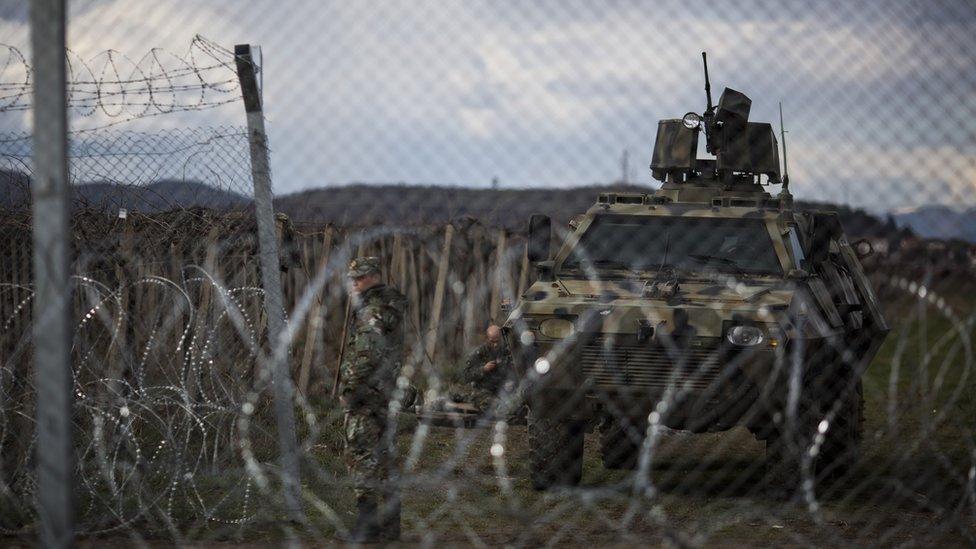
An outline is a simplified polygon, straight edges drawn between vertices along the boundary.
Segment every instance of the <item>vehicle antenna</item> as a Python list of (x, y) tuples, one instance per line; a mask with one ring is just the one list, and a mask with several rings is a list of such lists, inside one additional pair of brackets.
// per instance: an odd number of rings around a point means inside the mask
[(783, 157), (783, 169), (784, 171), (782, 181), (782, 192), (787, 193), (789, 192), (789, 181), (787, 155), (787, 148), (785, 134), (786, 132), (783, 119), (783, 115), (782, 102), (779, 102), (779, 109), (781, 129), (781, 134)]

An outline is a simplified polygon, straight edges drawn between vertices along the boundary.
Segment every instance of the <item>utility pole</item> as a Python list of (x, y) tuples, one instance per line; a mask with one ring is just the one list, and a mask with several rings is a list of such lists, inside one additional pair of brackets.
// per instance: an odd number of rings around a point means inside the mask
[(626, 149), (624, 149), (621, 160), (621, 183), (625, 185), (629, 183), (629, 151)]
[(72, 546), (74, 539), (74, 464), (72, 446), (72, 382), (70, 356), (71, 326), (70, 314), (71, 294), (69, 283), (69, 209), (66, 74), (66, 17), (64, 0), (33, 0), (30, 4), (30, 31), (34, 73), (33, 100), (33, 170), (32, 193), (33, 277), (35, 292), (33, 307), (33, 348), (36, 395), (37, 461), (37, 506), (40, 529), (39, 546), (62, 548)]
[(280, 454), (279, 458), (286, 511), (293, 521), (304, 522), (300, 494), (300, 467), (294, 413), (294, 391), (287, 361), (288, 342), (282, 340), (285, 329), (283, 309), (283, 296), (271, 180), (268, 143), (264, 124), (262, 98), (258, 85), (257, 72), (250, 44), (235, 45), (235, 58), (246, 113), (258, 235), (265, 310), (268, 320), (268, 336), (271, 348), (269, 360), (274, 392), (274, 406)]

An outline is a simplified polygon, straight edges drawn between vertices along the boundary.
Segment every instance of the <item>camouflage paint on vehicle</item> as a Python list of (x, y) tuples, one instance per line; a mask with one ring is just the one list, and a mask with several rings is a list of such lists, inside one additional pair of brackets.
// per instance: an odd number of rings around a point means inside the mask
[[(743, 94), (727, 89), (716, 113), (710, 105), (704, 117), (714, 159), (696, 159), (699, 128), (688, 128), (678, 119), (660, 123), (651, 168), (663, 187), (650, 194), (604, 192), (584, 215), (575, 217), (551, 260), (537, 262), (538, 280), (524, 292), (503, 328), (528, 383), (534, 383), (536, 408), (564, 408), (564, 419), (594, 423), (607, 414), (642, 417), (668, 403), (667, 425), (697, 431), (728, 429), (735, 425), (748, 425), (758, 434), (788, 404), (791, 381), (816, 377), (827, 350), (859, 379), (889, 330), (879, 303), (835, 214), (794, 210), (787, 177), (780, 177), (776, 140), (770, 125), (747, 122), (750, 101)], [(713, 226), (718, 234), (742, 220), (769, 238), (768, 248), (778, 267), (764, 272), (743, 273), (733, 257), (693, 256), (703, 262), (720, 264), (665, 272), (668, 248), (658, 270), (632, 267), (640, 258), (623, 265), (581, 260), (583, 242), (604, 220), (624, 226), (671, 227)], [(764, 336), (760, 345), (746, 348), (729, 343), (729, 331), (737, 326), (757, 327)], [(764, 189), (769, 183), (785, 183), (776, 197)], [(723, 111), (726, 95), (734, 98), (735, 113)], [(604, 242), (604, 248), (628, 244)]]

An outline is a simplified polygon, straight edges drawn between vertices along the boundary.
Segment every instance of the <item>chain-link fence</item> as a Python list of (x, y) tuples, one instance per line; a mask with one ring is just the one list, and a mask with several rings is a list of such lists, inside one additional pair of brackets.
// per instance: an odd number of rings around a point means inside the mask
[[(225, 5), (153, 7), (137, 18), (127, 2), (77, 5), (68, 25), (79, 37), (68, 53), (71, 363), (75, 527), (80, 537), (128, 543), (391, 541), (431, 545), (962, 545), (976, 543), (976, 405), (973, 400), (974, 190), (973, 74), (976, 13), (963, 3), (856, 5), (631, 3), (463, 3), (306, 6), (289, 14), (264, 3), (236, 13)], [(39, 455), (33, 323), (38, 320), (31, 244), (36, 178), (31, 65), (20, 9), (0, 10), (0, 138), (0, 532), (11, 542), (38, 534)], [(262, 264), (260, 166), (256, 151), (270, 154), (278, 258)], [(297, 438), (299, 485), (291, 489), (288, 435)], [(229, 48), (242, 37), (263, 42), (267, 64), (253, 48)], [(282, 392), (275, 365), (283, 364), (296, 393)], [(368, 267), (348, 267), (362, 257), (377, 257), (378, 277)], [(701, 50), (707, 50), (711, 97), (706, 98)]]

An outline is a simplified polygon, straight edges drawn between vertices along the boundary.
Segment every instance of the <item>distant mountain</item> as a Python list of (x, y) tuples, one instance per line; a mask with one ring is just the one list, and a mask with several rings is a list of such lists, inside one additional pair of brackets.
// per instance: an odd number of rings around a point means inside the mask
[(363, 226), (379, 224), (414, 226), (428, 224), (441, 224), (465, 217), (475, 218), (488, 225), (522, 229), (532, 213), (547, 213), (554, 221), (565, 223), (575, 215), (585, 212), (595, 201), (599, 193), (609, 191), (650, 192), (649, 187), (629, 186), (591, 186), (560, 189), (511, 189), (497, 190), (478, 188), (412, 185), (366, 184), (351, 185), (314, 189), (277, 197), (276, 208), (298, 222)]
[(898, 230), (894, 223), (859, 208), (853, 208), (849, 206), (829, 203), (797, 200), (796, 205), (797, 209), (819, 210), (836, 212), (841, 220), (844, 230), (850, 237), (856, 238), (889, 236)]
[(147, 213), (183, 208), (198, 207), (222, 210), (243, 208), (251, 203), (251, 199), (240, 194), (215, 188), (195, 181), (161, 180), (144, 186), (97, 182), (74, 185), (72, 189), (72, 198), (74, 206), (105, 210), (116, 210), (120, 208)]
[[(475, 218), (488, 225), (523, 230), (532, 213), (545, 213), (558, 223), (566, 223), (575, 215), (585, 212), (602, 192), (654, 192), (651, 187), (634, 185), (596, 185), (555, 189), (494, 189), (434, 186), (354, 184), (350, 185), (316, 189), (280, 196), (276, 200), (276, 209), (289, 215), (292, 220), (301, 223), (369, 226), (377, 224), (404, 225), (442, 224), (466, 216)], [(897, 230), (893, 223), (862, 210), (832, 204), (797, 201), (799, 207), (838, 212), (846, 232), (852, 237), (886, 236)]]
[(0, 207), (7, 208), (16, 208), (27, 207), (30, 202), (30, 189), (29, 185), (30, 179), (27, 175), (22, 172), (0, 169)]
[[(238, 209), (249, 206), (252, 201), (249, 197), (233, 192), (218, 189), (196, 181), (161, 180), (148, 185), (130, 185), (102, 182), (93, 182), (72, 185), (72, 207), (109, 211), (114, 211), (120, 208), (147, 213), (183, 208), (199, 207), (220, 210)], [(30, 177), (22, 172), (0, 170), (0, 207), (14, 208), (28, 206), (30, 202)]]
[(976, 243), (976, 207), (961, 211), (946, 206), (934, 205), (928, 205), (915, 208), (898, 210), (892, 213), (897, 224), (901, 227), (908, 227), (916, 234), (925, 238), (950, 239), (956, 238)]
[[(366, 226), (379, 224), (409, 226), (445, 223), (465, 217), (476, 218), (487, 225), (521, 230), (532, 213), (547, 213), (558, 223), (565, 223), (590, 207), (600, 192), (652, 192), (651, 187), (634, 185), (596, 185), (558, 189), (492, 189), (426, 185), (355, 184), (346, 186), (313, 189), (276, 197), (276, 209), (287, 214), (297, 223)], [(252, 204), (252, 199), (241, 194), (215, 188), (197, 181), (162, 180), (143, 186), (98, 182), (72, 185), (72, 206), (111, 211), (121, 208), (148, 213), (195, 207), (223, 210), (245, 208)], [(886, 220), (862, 210), (833, 204), (798, 201), (798, 207), (837, 211), (848, 234), (853, 237), (885, 236), (905, 226), (920, 236), (932, 238), (961, 238), (976, 243), (976, 208), (961, 212), (940, 206), (928, 206), (895, 212), (892, 220)], [(0, 207), (26, 207), (30, 200), (30, 179), (25, 173), (0, 169)]]

